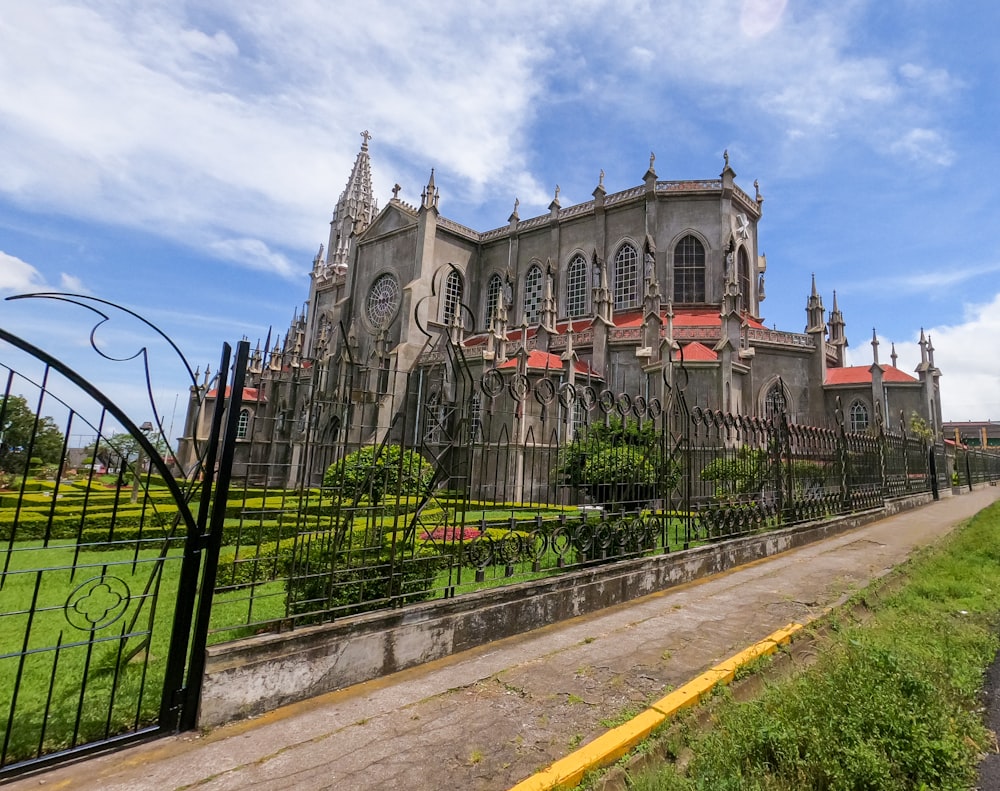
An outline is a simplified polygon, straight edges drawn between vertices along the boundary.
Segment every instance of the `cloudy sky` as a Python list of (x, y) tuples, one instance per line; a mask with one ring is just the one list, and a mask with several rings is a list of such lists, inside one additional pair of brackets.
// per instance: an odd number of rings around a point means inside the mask
[[(366, 130), (370, 130), (373, 177), (380, 206), (399, 182), (402, 198), (415, 204), (433, 166), (443, 215), (481, 231), (504, 225), (517, 196), (522, 220), (544, 212), (558, 183), (563, 207), (589, 199), (603, 168), (609, 193), (640, 184), (652, 150), (660, 179), (716, 178), (726, 149), (745, 191), (758, 179), (765, 199), (759, 246), (768, 257), (766, 324), (801, 332), (812, 274), (829, 310), (834, 289), (845, 317), (853, 363), (870, 364), (872, 331), (877, 331), (884, 363), (894, 342), (904, 371), (916, 367), (921, 328), (931, 336), (942, 380), (945, 419), (1000, 419), (1000, 240), (995, 230), (1000, 149), (997, 145), (1000, 6), (989, 0), (947, 3), (930, 0), (700, 0), (539, 2), (272, 0), (5, 0), (0, 18), (0, 296), (41, 290), (85, 293), (128, 307), (163, 329), (196, 366), (216, 365), (221, 343), (283, 331), (306, 297), (310, 267)], [(86, 372), (144, 421), (143, 386), (120, 364), (91, 369), (89, 314), (63, 302), (25, 300), (0, 303), (0, 327), (29, 338)], [(185, 382), (151, 349), (160, 418), (182, 420)], [(113, 320), (96, 335), (118, 357), (134, 353), (135, 329)]]

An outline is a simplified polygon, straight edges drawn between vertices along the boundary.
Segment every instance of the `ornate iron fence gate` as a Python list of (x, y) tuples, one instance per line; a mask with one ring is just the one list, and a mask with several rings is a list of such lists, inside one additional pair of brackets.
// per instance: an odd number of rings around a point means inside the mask
[[(203, 650), (227, 488), (237, 410), (227, 412), (225, 398), (217, 401), (208, 441), (200, 447), (199, 462), (186, 478), (174, 466), (160, 419), (139, 426), (96, 387), (44, 351), (0, 329), (0, 636), (0, 780), (59, 760), (159, 733), (193, 726), (203, 668)], [(70, 437), (85, 435), (93, 438), (85, 458), (70, 458)], [(240, 344), (233, 375), (233, 392), (240, 392), (248, 348)], [(224, 347), (220, 371), (229, 371), (231, 348)]]

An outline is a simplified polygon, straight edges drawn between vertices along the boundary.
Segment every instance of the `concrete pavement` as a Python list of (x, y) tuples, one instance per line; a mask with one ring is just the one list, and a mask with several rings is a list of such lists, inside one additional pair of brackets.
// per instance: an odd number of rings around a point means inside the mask
[(510, 788), (605, 733), (699, 674), (792, 622), (807, 623), (1000, 497), (1000, 486), (983, 488), (908, 511), (817, 543), (594, 614), (501, 641), (202, 734), (188, 732), (15, 781), (4, 789), (71, 789), (75, 791), (281, 789), (376, 789), (497, 791)]

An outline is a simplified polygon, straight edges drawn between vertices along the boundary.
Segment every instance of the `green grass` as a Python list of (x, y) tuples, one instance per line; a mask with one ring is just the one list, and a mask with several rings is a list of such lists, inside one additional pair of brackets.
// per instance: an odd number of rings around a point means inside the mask
[(758, 698), (749, 703), (718, 702), (710, 729), (688, 731), (684, 741), (694, 757), (683, 771), (670, 764), (630, 780), (633, 791), (800, 789), (968, 789), (974, 784), (977, 755), (989, 742), (977, 708), (984, 670), (993, 660), (998, 648), (997, 626), (1000, 616), (1000, 503), (987, 509), (933, 551), (925, 553), (861, 595), (874, 614), (858, 624), (843, 613), (830, 634), (819, 638), (820, 660), (798, 676), (769, 686)]
[[(12, 705), (14, 714), (6, 758), (7, 763), (137, 728), (154, 721), (158, 713), (179, 575), (180, 548), (172, 549), (162, 565), (155, 562), (157, 551), (88, 553), (81, 556), (81, 565), (72, 573), (74, 548), (62, 546), (44, 548), (37, 542), (16, 543), (0, 595), (0, 747), (5, 739)], [(98, 586), (84, 604), (73, 607), (74, 591), (91, 592), (91, 582), (105, 574), (116, 578), (111, 588)], [(105, 626), (100, 621), (105, 610), (120, 617)], [(100, 627), (90, 631), (87, 615)], [(29, 615), (32, 599), (36, 598), (33, 614)]]

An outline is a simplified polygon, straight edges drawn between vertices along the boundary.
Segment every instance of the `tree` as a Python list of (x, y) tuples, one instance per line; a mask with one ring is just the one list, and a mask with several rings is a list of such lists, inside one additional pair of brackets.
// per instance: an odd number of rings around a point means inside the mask
[(6, 396), (0, 402), (0, 471), (25, 475), (34, 458), (40, 460), (41, 464), (59, 465), (61, 460), (64, 437), (51, 417), (37, 417), (29, 407), (25, 398), (21, 396)]
[(404, 450), (397, 444), (381, 446), (367, 446), (351, 453), (329, 467), (324, 476), (323, 487), (333, 490), (340, 499), (357, 501), (366, 496), (371, 505), (376, 505), (386, 496), (422, 496), (428, 492), (434, 476), (434, 469), (420, 453), (409, 449)]
[(926, 420), (924, 420), (916, 411), (912, 411), (909, 421), (909, 430), (912, 435), (923, 440), (929, 444), (932, 444), (934, 440), (934, 434), (933, 430)]
[[(130, 467), (139, 457), (140, 446), (139, 441), (136, 437), (126, 432), (119, 432), (106, 437), (100, 437), (95, 443), (91, 443), (84, 451), (86, 457), (90, 458), (94, 464), (98, 463), (111, 470), (116, 470), (123, 467)], [(158, 434), (150, 434), (147, 438), (160, 455), (164, 455), (169, 452), (169, 448), (165, 440)]]

